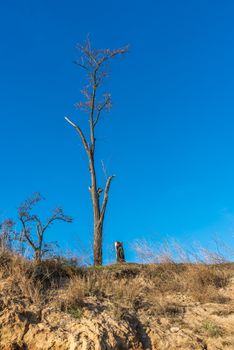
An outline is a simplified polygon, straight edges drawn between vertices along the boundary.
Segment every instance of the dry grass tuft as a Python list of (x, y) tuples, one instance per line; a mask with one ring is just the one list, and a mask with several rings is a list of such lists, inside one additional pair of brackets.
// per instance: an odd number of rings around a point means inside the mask
[(83, 278), (79, 277), (73, 277), (69, 282), (68, 284), (63, 290), (59, 292), (59, 305), (61, 310), (63, 311), (67, 311), (76, 310), (76, 308), (82, 307), (84, 303), (83, 302), (85, 295), (85, 291), (87, 287), (85, 282)]

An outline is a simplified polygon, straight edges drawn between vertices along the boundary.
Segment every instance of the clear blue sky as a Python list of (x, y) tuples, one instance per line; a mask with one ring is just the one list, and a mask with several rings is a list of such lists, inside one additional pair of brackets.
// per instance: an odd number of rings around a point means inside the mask
[[(126, 244), (135, 239), (152, 238), (159, 240), (168, 235), (186, 243), (199, 240), (206, 245), (216, 233), (233, 247), (234, 208), (234, 1), (183, 0), (135, 1), (24, 0), (2, 1), (0, 17), (1, 44), (0, 49), (0, 73), (1, 135), (0, 210), (1, 217), (14, 216), (19, 203), (33, 192), (40, 191), (47, 199), (45, 209), (61, 204), (67, 213), (74, 216), (75, 221), (72, 225), (58, 224), (48, 234), (48, 239), (57, 239), (63, 248), (80, 246), (80, 241), (86, 244), (91, 241), (92, 219), (88, 188), (89, 182), (84, 153), (74, 130), (63, 120), (66, 114), (76, 120), (80, 116), (73, 106), (79, 99), (79, 92), (82, 85), (82, 72), (71, 62), (78, 57), (74, 44), (84, 41), (88, 32), (95, 46), (115, 48), (130, 43), (130, 52), (125, 58), (114, 61), (108, 87), (112, 93), (114, 104), (112, 111), (103, 122), (98, 134), (98, 161), (104, 159), (108, 166), (108, 172), (117, 174), (111, 192), (105, 228), (105, 245), (109, 246), (114, 240), (122, 240)], [(127, 258), (133, 258), (130, 249)]]

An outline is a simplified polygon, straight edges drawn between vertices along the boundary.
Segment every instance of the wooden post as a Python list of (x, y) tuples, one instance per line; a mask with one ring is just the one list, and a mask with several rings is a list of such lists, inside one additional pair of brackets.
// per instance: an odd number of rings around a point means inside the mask
[(116, 262), (119, 263), (123, 263), (125, 262), (125, 258), (123, 246), (123, 243), (121, 242), (116, 241), (115, 243), (116, 257)]

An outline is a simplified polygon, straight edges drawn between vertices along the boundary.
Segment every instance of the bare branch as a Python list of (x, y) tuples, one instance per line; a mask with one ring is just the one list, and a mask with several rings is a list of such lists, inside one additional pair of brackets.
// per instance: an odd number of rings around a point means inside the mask
[(65, 117), (65, 119), (68, 123), (72, 125), (79, 134), (81, 138), (83, 145), (87, 153), (89, 153), (89, 146), (83, 133), (79, 126), (73, 123), (69, 118)]
[(36, 192), (31, 197), (24, 201), (18, 209), (18, 212), (19, 216), (23, 218), (25, 222), (31, 220), (31, 216), (30, 213), (33, 207), (39, 202), (43, 199), (43, 198), (40, 193)]
[(95, 107), (96, 91), (97, 87), (96, 85), (96, 81), (94, 78), (93, 90), (91, 103), (90, 112), (90, 116), (89, 120), (90, 124), (90, 130), (91, 148), (92, 154), (94, 154), (95, 148), (95, 143), (94, 126), (94, 115)]
[(113, 175), (111, 177), (110, 175), (107, 179), (105, 188), (104, 193), (103, 201), (101, 210), (100, 219), (100, 223), (102, 223), (104, 218), (105, 213), (108, 200), (109, 191), (112, 179), (116, 176)]
[(91, 47), (90, 39), (87, 39), (84, 45), (77, 44), (77, 48), (79, 49), (82, 54), (80, 61), (75, 61), (79, 66), (87, 71), (90, 78), (93, 82), (95, 80), (97, 88), (103, 80), (107, 75), (105, 70), (106, 62), (111, 59), (115, 58), (117, 55), (121, 55), (127, 53), (130, 48), (127, 46), (113, 50), (109, 49), (96, 49)]
[(77, 44), (77, 48), (86, 56), (84, 57), (89, 59), (90, 66), (92, 63), (97, 67), (99, 67), (105, 62), (109, 59), (113, 58), (118, 55), (124, 54), (129, 51), (129, 46), (127, 46), (120, 48), (112, 50), (110, 49), (97, 49), (93, 48), (92, 50), (91, 44), (89, 39), (87, 39), (84, 45)]
[(73, 62), (76, 64), (87, 71), (88, 71), (88, 67), (85, 65), (83, 57), (81, 57), (81, 61), (76, 60), (76, 61)]
[(36, 249), (36, 246), (32, 240), (31, 241), (30, 234), (30, 229), (26, 226), (26, 222), (24, 221), (23, 217), (21, 217), (19, 218), (22, 224), (23, 228), (23, 235), (26, 239), (33, 250), (35, 253)]
[(100, 66), (109, 59), (112, 58), (113, 58), (118, 55), (124, 54), (128, 52), (129, 48), (128, 46), (125, 47), (113, 50), (108, 49), (104, 50), (103, 49), (103, 54), (104, 56), (98, 61), (98, 65)]
[(42, 230), (42, 233), (44, 233), (47, 228), (55, 221), (58, 220), (70, 223), (72, 223), (73, 220), (72, 217), (68, 216), (63, 213), (63, 209), (61, 208), (55, 208), (53, 211), (53, 215), (48, 219), (46, 224), (44, 226)]
[(105, 94), (104, 96), (105, 98), (103, 102), (96, 106), (97, 112), (96, 117), (93, 123), (94, 127), (95, 127), (99, 120), (101, 113), (104, 109), (108, 110), (110, 109), (112, 105), (111, 102), (111, 98), (110, 94)]
[(43, 230), (43, 226), (41, 222), (41, 221), (38, 216), (34, 214), (32, 217), (32, 220), (37, 222), (37, 225), (41, 233)]

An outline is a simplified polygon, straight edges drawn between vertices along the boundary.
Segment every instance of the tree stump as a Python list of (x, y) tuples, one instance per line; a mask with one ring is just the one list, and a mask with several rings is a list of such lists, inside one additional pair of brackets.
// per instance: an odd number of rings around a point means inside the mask
[(119, 263), (123, 263), (125, 262), (125, 258), (123, 246), (123, 243), (121, 242), (116, 241), (115, 243), (116, 257), (116, 262)]

